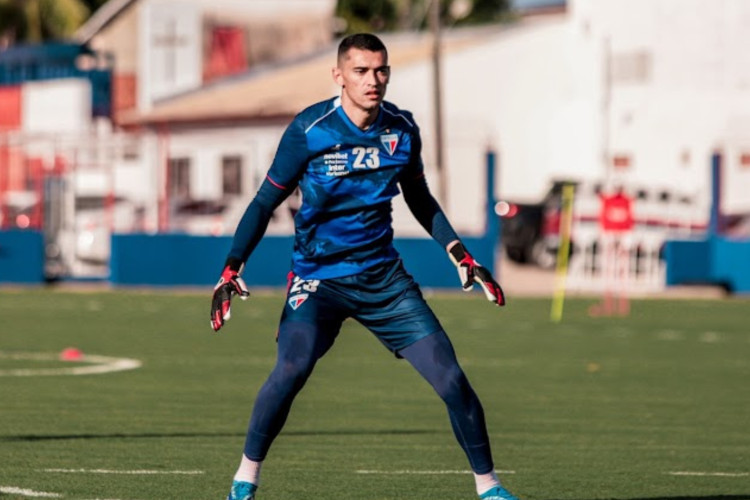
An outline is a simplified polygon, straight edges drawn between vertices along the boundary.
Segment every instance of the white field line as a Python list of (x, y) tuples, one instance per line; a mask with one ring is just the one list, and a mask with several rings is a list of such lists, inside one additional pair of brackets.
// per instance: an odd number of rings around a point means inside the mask
[(48, 469), (43, 469), (43, 472), (54, 473), (85, 474), (108, 474), (131, 475), (200, 475), (205, 473), (201, 470), (125, 470), (97, 469), (74, 469), (50, 468)]
[(47, 492), (43, 492), (11, 486), (0, 486), (0, 493), (5, 494), (12, 495), (16, 495), (28, 497), (51, 498), (59, 498), (63, 496), (60, 494)]
[(734, 473), (730, 472), (711, 472), (689, 471), (671, 471), (664, 474), (675, 476), (681, 476), (704, 477), (746, 477), (750, 476), (750, 473), (746, 472), (738, 472)]
[[(356, 473), (359, 474), (386, 475), (447, 475), (470, 474), (473, 472), (469, 470), (396, 470), (392, 471), (378, 470), (357, 470)], [(497, 470), (497, 474), (515, 474), (515, 471), (511, 470)]]
[[(55, 368), (33, 369), (18, 369), (0, 370), (0, 376), (45, 376), (68, 375), (80, 375), (101, 374), (136, 369), (142, 366), (141, 360), (94, 355), (83, 355), (78, 362), (89, 364), (91, 366), (79, 366)], [(0, 360), (5, 359), (35, 361), (54, 361), (59, 360), (59, 354), (55, 353), (9, 353), (0, 351)]]

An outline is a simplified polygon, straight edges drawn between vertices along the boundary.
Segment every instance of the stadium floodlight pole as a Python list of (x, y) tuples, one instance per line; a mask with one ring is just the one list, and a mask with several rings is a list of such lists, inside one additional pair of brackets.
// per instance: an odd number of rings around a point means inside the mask
[(433, 95), (434, 113), (435, 160), (439, 180), (438, 191), (438, 197), (443, 210), (447, 213), (449, 212), (447, 200), (447, 181), (444, 162), (443, 145), (442, 100), (441, 69), (441, 39), (440, 0), (432, 0), (430, 7), (430, 27), (432, 34)]

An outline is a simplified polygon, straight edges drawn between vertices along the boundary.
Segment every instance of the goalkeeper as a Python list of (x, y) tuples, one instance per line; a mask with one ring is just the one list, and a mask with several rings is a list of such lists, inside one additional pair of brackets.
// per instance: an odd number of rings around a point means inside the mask
[(262, 464), (276, 436), (280, 433), (294, 400), (320, 359), (332, 346), (345, 319), (352, 317), (371, 331), (389, 350), (407, 361), (428, 381), (446, 405), (454, 433), (474, 473), (477, 494), (485, 500), (516, 500), (500, 483), (494, 469), (482, 405), (456, 359), (452, 344), (410, 275), (406, 272), (392, 242), (391, 199), (401, 191), (411, 211), (423, 227), (444, 248), (458, 269), (461, 284), (466, 291), (478, 283), (490, 301), (501, 307), (506, 302), (502, 290), (489, 273), (471, 257), (429, 191), (424, 177), (419, 130), (411, 114), (383, 100), (390, 75), (385, 45), (372, 34), (354, 34), (341, 41), (332, 75), (342, 95), (313, 105), (298, 114), (285, 131), (268, 174), (239, 223), (220, 279), (215, 288), (211, 310), (211, 327), (217, 332), (230, 316), (230, 301), (235, 294), (245, 299), (249, 294), (239, 273), (263, 234), (275, 208), (299, 186), (303, 202), (295, 218), (295, 241), (285, 303), (279, 324), (277, 362), (255, 400), (240, 464), (227, 500), (254, 500)]

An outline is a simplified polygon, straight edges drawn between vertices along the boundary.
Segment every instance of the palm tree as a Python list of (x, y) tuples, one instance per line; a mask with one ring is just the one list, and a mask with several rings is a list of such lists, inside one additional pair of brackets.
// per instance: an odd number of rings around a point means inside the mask
[(84, 1), (80, 0), (0, 0), (0, 46), (16, 43), (40, 42), (48, 40), (62, 39), (70, 36), (88, 17), (89, 11)]

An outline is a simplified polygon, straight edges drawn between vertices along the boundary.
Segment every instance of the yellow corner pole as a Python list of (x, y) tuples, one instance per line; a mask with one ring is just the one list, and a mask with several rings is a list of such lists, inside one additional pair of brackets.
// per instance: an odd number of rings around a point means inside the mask
[(568, 270), (568, 263), (570, 251), (571, 233), (575, 187), (571, 184), (565, 184), (562, 189), (560, 228), (560, 243), (558, 249), (555, 278), (555, 286), (551, 310), (550, 317), (553, 322), (560, 322), (562, 318), (566, 283), (565, 283)]

